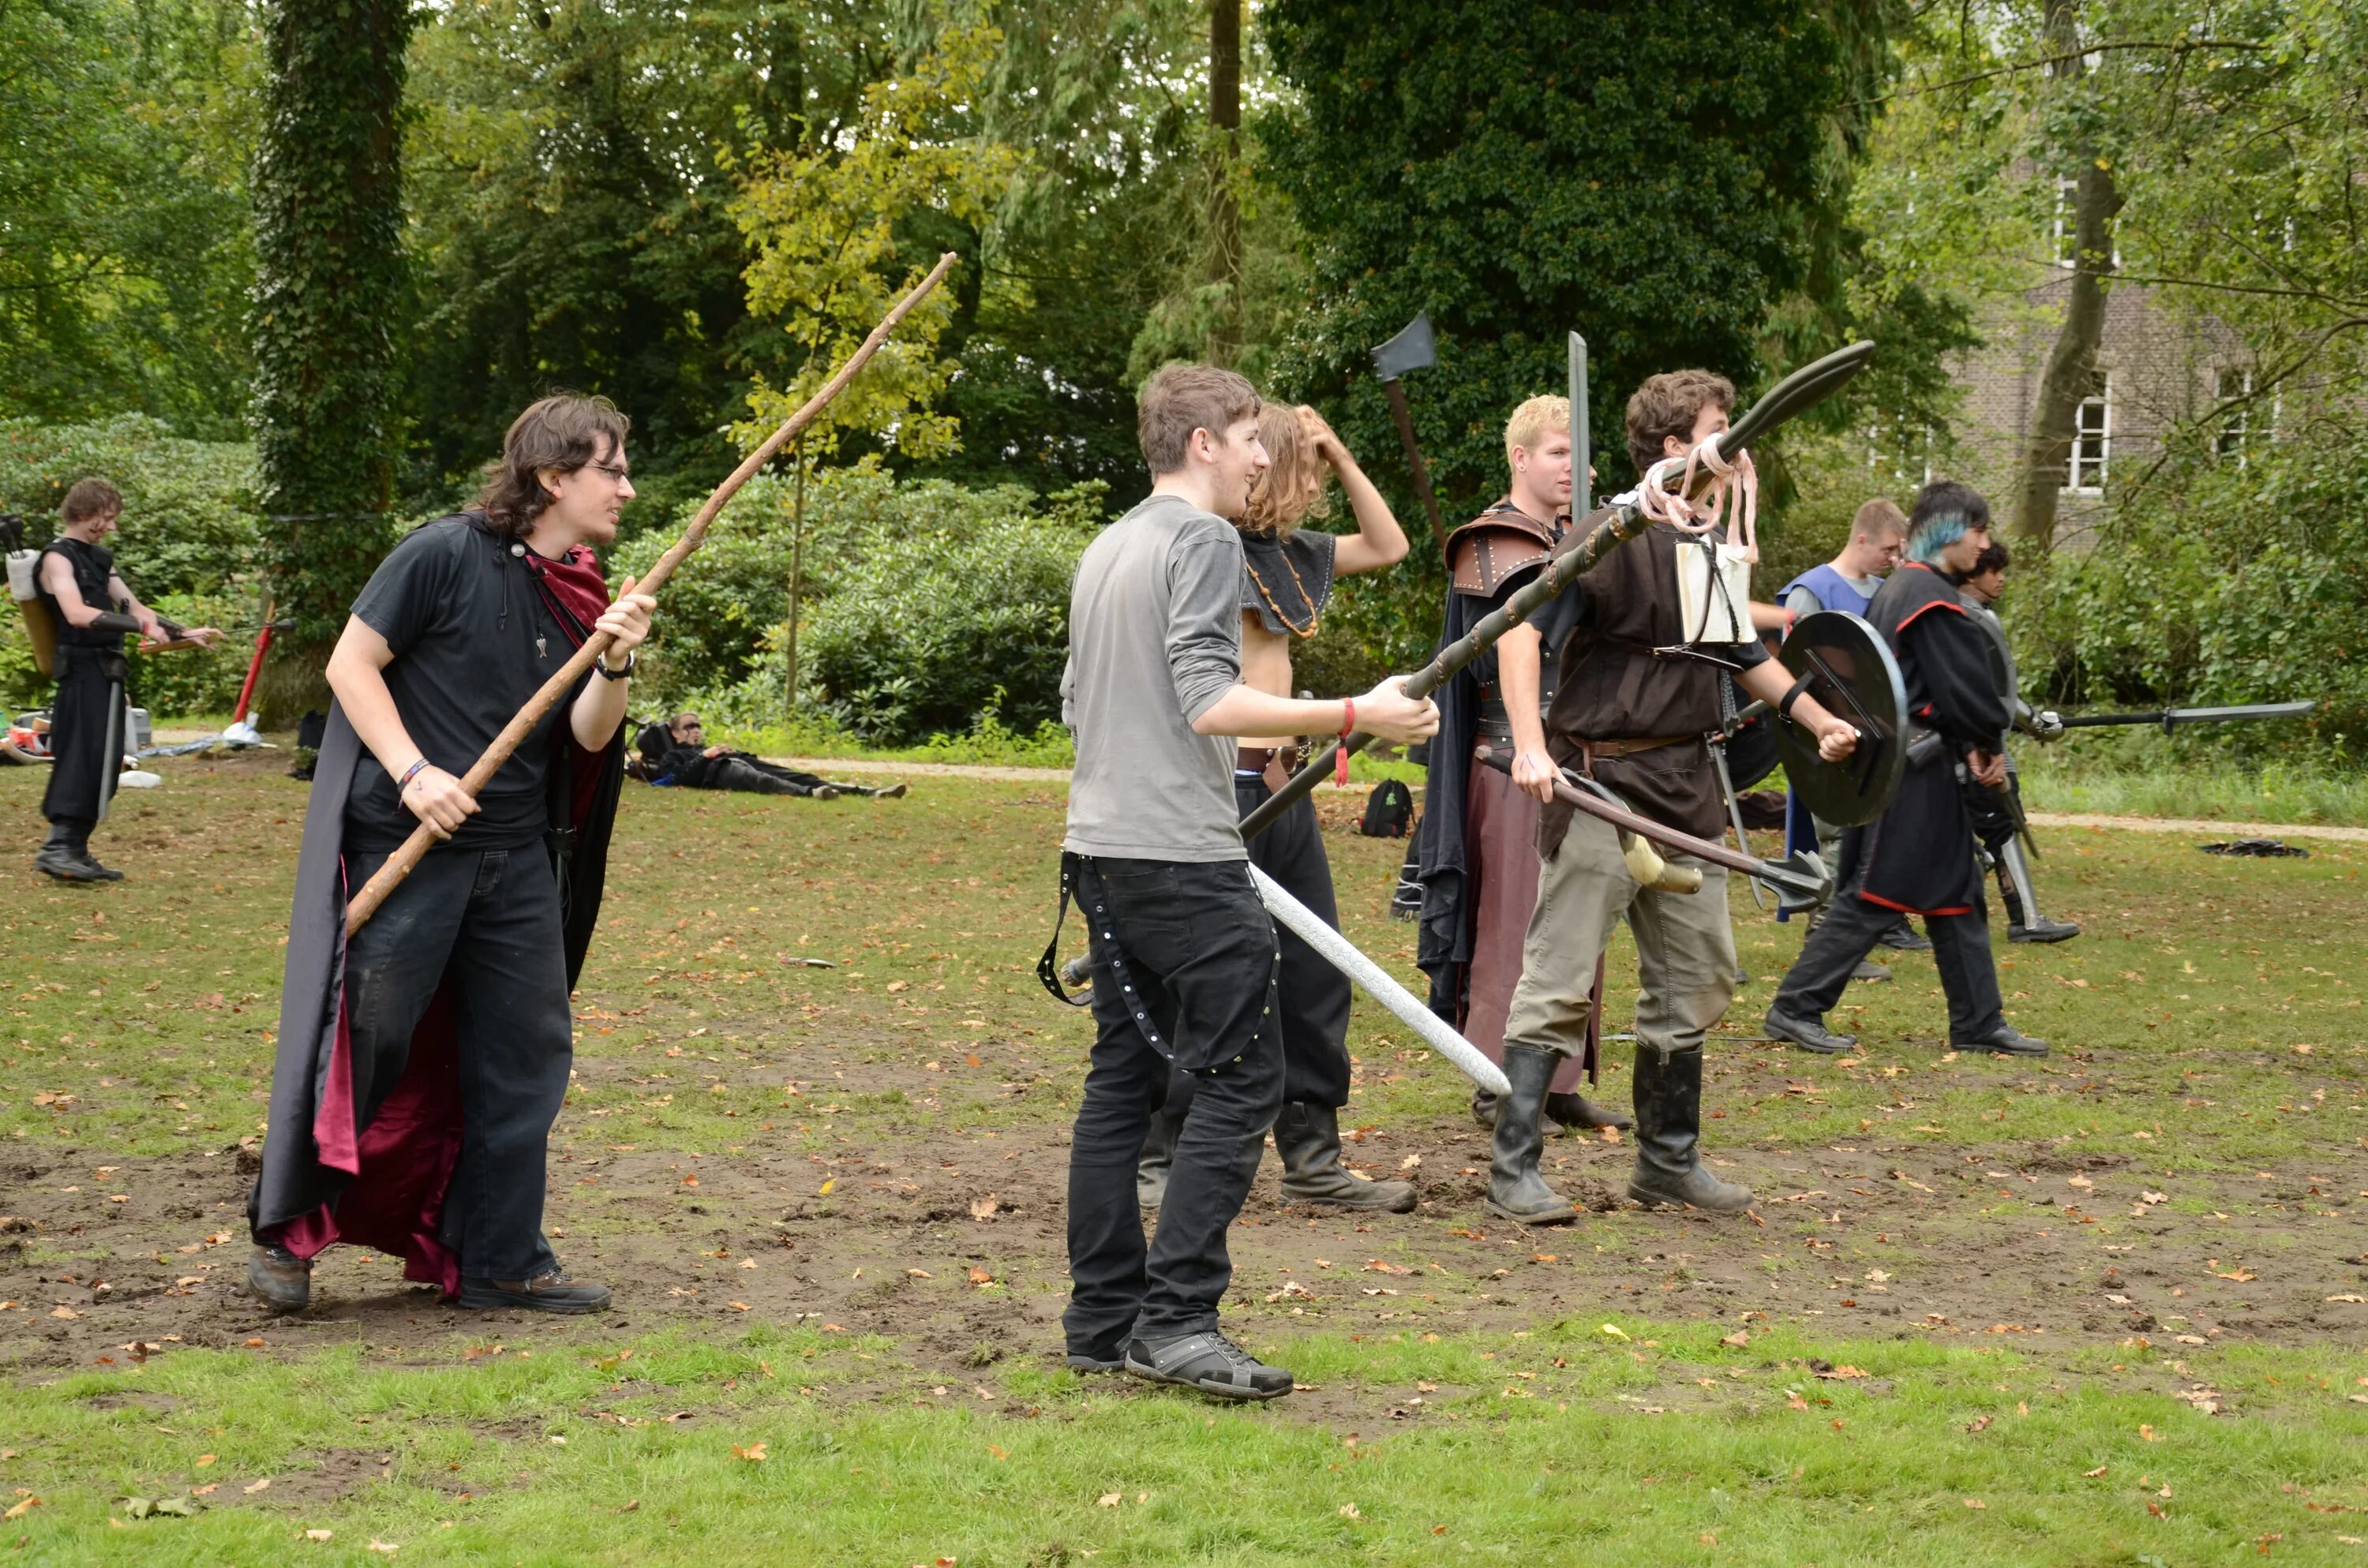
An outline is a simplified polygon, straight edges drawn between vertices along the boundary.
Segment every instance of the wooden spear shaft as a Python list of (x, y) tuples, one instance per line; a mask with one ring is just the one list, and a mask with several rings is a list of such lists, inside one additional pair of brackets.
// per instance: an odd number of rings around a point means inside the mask
[[(934, 268), (890, 311), (843, 366), (714, 491), (681, 536), (636, 584), (636, 592), (655, 594), (685, 559), (700, 546), (710, 525), (734, 494), (841, 393), (914, 307), (940, 282), (959, 257), (951, 252), (942, 254)], [(570, 692), (613, 642), (609, 634), (597, 630), (512, 719), (460, 781), (465, 792), (475, 798), (545, 715)], [(347, 904), (346, 933), (350, 939), (438, 841), (436, 830), (422, 823)]]

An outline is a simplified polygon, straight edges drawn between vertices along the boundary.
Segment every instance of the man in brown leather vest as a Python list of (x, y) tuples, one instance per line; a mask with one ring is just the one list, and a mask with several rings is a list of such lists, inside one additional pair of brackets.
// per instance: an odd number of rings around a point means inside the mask
[[(1553, 693), (1551, 663), (1566, 625), (1566, 597), (1504, 636), (1440, 693), (1441, 730), (1434, 740), (1417, 864), (1424, 887), (1422, 964), (1433, 978), (1433, 1006), (1491, 1060), (1502, 1061), (1504, 1027), (1521, 966), (1521, 939), (1535, 901), (1540, 869), (1534, 846), (1539, 806), (1506, 776), (1474, 759), (1480, 746), (1508, 754), (1515, 744), (1508, 703), (1519, 700), (1535, 729)], [(1531, 397), (1513, 411), (1505, 436), (1510, 482), (1507, 495), (1449, 537), (1450, 593), (1441, 641), (1458, 639), (1535, 576), (1565, 533), (1574, 484), (1568, 403), (1562, 396)], [(1582, 1074), (1594, 1080), (1596, 1039), (1590, 1032), (1585, 1051), (1559, 1063), (1543, 1106), (1546, 1117), (1572, 1129), (1632, 1126), (1629, 1119), (1598, 1107), (1577, 1092)], [(1483, 1128), (1496, 1124), (1497, 1096), (1475, 1089), (1471, 1108)]]
[[(1624, 862), (1613, 828), (1553, 801), (1553, 785), (1562, 767), (1595, 777), (1640, 813), (1707, 840), (1720, 837), (1722, 801), (1703, 736), (1721, 722), (1720, 683), (1729, 670), (1748, 693), (1787, 710), (1783, 720), (1810, 731), (1829, 760), (1849, 756), (1857, 733), (1801, 694), (1757, 641), (1694, 642), (1680, 613), (1679, 551), (1700, 548), (1665, 521), (1608, 553), (1562, 596), (1570, 628), (1562, 643), (1556, 690), (1543, 727), (1522, 691), (1507, 691), (1515, 744), (1514, 781), (1541, 803), (1538, 849), (1543, 863), (1505, 1036), (1504, 1067), (1513, 1091), (1498, 1107), (1488, 1208), (1525, 1224), (1570, 1221), (1576, 1213), (1539, 1176), (1540, 1119), (1548, 1081), (1562, 1058), (1580, 1052), (1597, 1024), (1596, 975), (1614, 924), (1624, 915), (1635, 936), (1640, 976), (1633, 1085), (1639, 1153), (1627, 1192), (1636, 1202), (1734, 1212), (1749, 1205), (1749, 1190), (1713, 1176), (1698, 1160), (1703, 1038), (1734, 995), (1736, 964), (1724, 872), (1679, 854), (1668, 859), (1705, 872), (1700, 891), (1681, 894), (1638, 883)], [(1640, 472), (1726, 428), (1733, 386), (1709, 371), (1688, 370), (1649, 377), (1626, 406), (1627, 451)], [(1587, 538), (1609, 509), (1574, 525), (1560, 549)]]

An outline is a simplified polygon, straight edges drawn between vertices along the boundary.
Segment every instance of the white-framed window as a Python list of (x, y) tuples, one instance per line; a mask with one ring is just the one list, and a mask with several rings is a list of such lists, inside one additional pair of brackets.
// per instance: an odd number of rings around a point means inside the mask
[(2087, 495), (2101, 494), (2107, 482), (2112, 424), (2112, 379), (2109, 371), (2095, 371), (2088, 392), (2078, 407), (2068, 461), (2066, 492)]
[(1877, 412), (1866, 428), (1868, 467), (1871, 478), (1900, 484), (1930, 483), (1935, 474), (1931, 460), (1932, 430), (1928, 426), (1908, 433)]
[[(2224, 416), (2214, 438), (2215, 455), (2224, 460), (2232, 460), (2241, 468), (2246, 465), (2251, 428), (2251, 403), (2244, 401)], [(2233, 400), (2249, 399), (2254, 388), (2251, 369), (2223, 368), (2215, 370), (2214, 394), (2215, 405), (2226, 404)]]
[[(2075, 217), (2078, 180), (2074, 177), (2058, 177), (2053, 223), (2053, 242), (2055, 265), (2061, 269), (2071, 270), (2077, 267), (2077, 224)], [(2123, 265), (2116, 229), (2114, 233), (2111, 265), (2117, 269)]]

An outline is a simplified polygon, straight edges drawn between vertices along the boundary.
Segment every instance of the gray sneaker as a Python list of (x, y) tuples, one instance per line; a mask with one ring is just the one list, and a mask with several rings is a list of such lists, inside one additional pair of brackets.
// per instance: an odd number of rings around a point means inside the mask
[(1262, 1364), (1213, 1329), (1156, 1341), (1138, 1336), (1128, 1341), (1124, 1355), (1124, 1370), (1146, 1381), (1190, 1388), (1228, 1399), (1264, 1401), (1290, 1393), (1294, 1382), (1290, 1371)]

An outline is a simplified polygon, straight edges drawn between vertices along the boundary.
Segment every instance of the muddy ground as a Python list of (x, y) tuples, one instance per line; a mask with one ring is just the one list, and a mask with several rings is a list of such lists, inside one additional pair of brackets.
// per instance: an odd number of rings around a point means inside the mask
[[(1486, 1135), (1463, 1119), (1357, 1131), (1350, 1160), (1374, 1176), (1410, 1176), (1423, 1200), (1415, 1214), (1359, 1216), (1281, 1201), (1270, 1156), (1235, 1236), (1234, 1310), (1260, 1343), (1304, 1326), (1351, 1331), (1503, 1327), (1605, 1312), (1742, 1323), (1794, 1320), (1828, 1335), (2001, 1335), (2030, 1347), (2109, 1343), (2360, 1342), (2368, 1332), (2363, 1227), (2343, 1211), (2368, 1172), (2358, 1160), (2238, 1176), (2148, 1175), (2135, 1154), (2002, 1142), (1977, 1155), (1877, 1140), (1787, 1151), (1743, 1150), (1716, 1163), (1759, 1195), (1749, 1218), (1641, 1212), (1616, 1200), (1630, 1151), (1571, 1136), (1549, 1143), (1549, 1173), (1588, 1212), (1577, 1225), (1524, 1231), (1485, 1213)], [(1016, 1357), (1046, 1361), (1059, 1349), (1065, 1135), (1056, 1125), (1007, 1123), (999, 1130), (916, 1138), (886, 1129), (835, 1138), (824, 1153), (749, 1145), (734, 1153), (652, 1153), (578, 1140), (552, 1164), (551, 1224), (576, 1272), (615, 1283), (615, 1311), (582, 1324), (534, 1322), (539, 1342), (676, 1324), (693, 1335), (761, 1319), (894, 1336), (924, 1373), (955, 1378)], [(0, 1297), (15, 1304), (19, 1369), (92, 1365), (147, 1345), (227, 1346), (297, 1354), (344, 1339), (385, 1350), (523, 1331), (521, 1315), (464, 1313), (403, 1282), (391, 1259), (339, 1248), (320, 1267), (310, 1313), (275, 1320), (240, 1292), (251, 1144), (210, 1154), (114, 1163), (21, 1146), (0, 1154), (10, 1211), (0, 1244)], [(1780, 1093), (1796, 1057), (1734, 1042), (1722, 1049), (1709, 1099), (1757, 1087)], [(811, 1085), (841, 1058), (781, 1051), (759, 1071)], [(867, 1070), (868, 1087), (923, 1094), (933, 1085), (884, 1066)], [(97, 1266), (35, 1266), (33, 1256), (71, 1252)], [(1011, 1079), (985, 1097), (1026, 1095), (1035, 1086)]]

